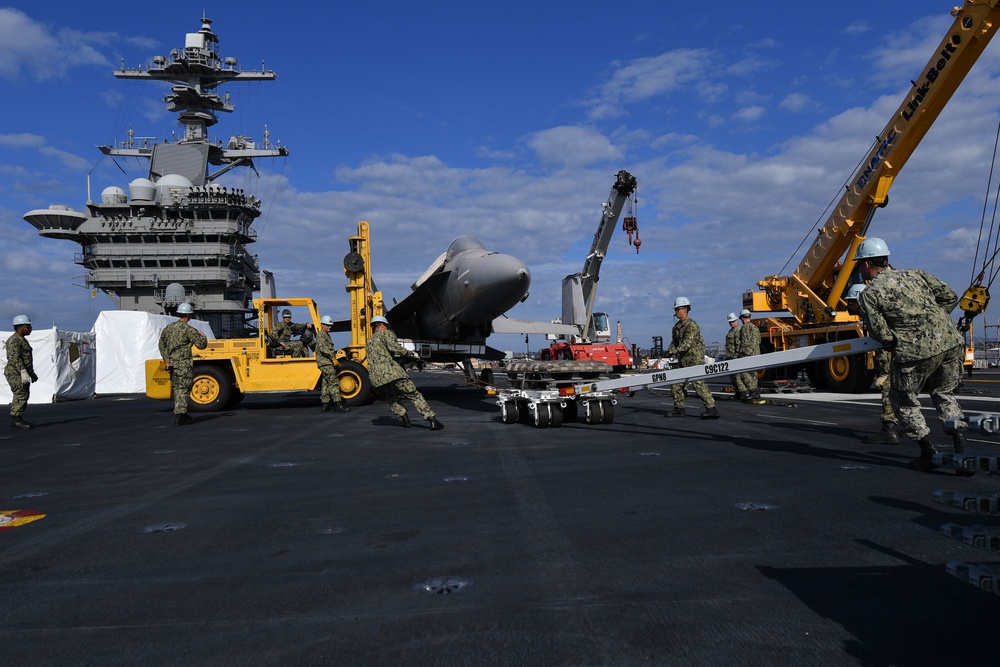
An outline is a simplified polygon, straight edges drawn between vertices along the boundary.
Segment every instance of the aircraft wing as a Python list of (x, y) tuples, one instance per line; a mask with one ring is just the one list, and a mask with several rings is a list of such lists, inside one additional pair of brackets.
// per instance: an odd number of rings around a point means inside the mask
[(385, 316), (393, 330), (399, 338), (420, 338), (417, 314), (428, 309), (436, 309), (440, 307), (433, 298), (434, 291), (437, 286), (447, 280), (450, 271), (439, 271), (429, 276), (425, 276), (415, 284), (412, 292), (386, 312)]
[(535, 321), (504, 317), (493, 319), (492, 325), (493, 333), (502, 334), (554, 334), (566, 336), (580, 335), (580, 329), (574, 325), (558, 324), (550, 322)]

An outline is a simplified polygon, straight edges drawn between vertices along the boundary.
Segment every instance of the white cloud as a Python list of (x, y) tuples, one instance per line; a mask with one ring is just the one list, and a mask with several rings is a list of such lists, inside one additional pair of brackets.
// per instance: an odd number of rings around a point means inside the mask
[(48, 158), (56, 159), (69, 169), (78, 170), (85, 170), (90, 166), (91, 162), (72, 153), (47, 145), (45, 138), (39, 135), (30, 133), (0, 135), (0, 146), (12, 148), (24, 148), (35, 149), (40, 154)]
[(547, 165), (585, 166), (600, 162), (623, 160), (623, 152), (613, 145), (609, 139), (594, 128), (589, 127), (561, 126), (537, 132), (530, 136), (527, 142), (540, 162)]
[(753, 123), (760, 119), (766, 112), (765, 108), (760, 106), (749, 106), (739, 109), (733, 116), (734, 119), (744, 123)]
[(779, 108), (788, 111), (795, 112), (799, 112), (809, 108), (813, 108), (819, 105), (807, 95), (802, 93), (791, 93), (778, 103)]
[(595, 120), (619, 115), (623, 112), (622, 105), (648, 99), (677, 90), (704, 77), (711, 68), (713, 59), (718, 55), (708, 49), (687, 49), (667, 52), (657, 56), (640, 58), (630, 61), (626, 64), (614, 63), (615, 69), (610, 80), (598, 88), (596, 95), (583, 103), (590, 109), (589, 117)]
[(42, 80), (62, 77), (71, 67), (100, 65), (109, 66), (110, 62), (97, 47), (111, 43), (115, 33), (84, 32), (66, 29), (53, 33), (48, 26), (34, 20), (21, 11), (11, 8), (0, 8), (0, 78), (15, 80), (24, 71), (28, 71), (35, 80)]

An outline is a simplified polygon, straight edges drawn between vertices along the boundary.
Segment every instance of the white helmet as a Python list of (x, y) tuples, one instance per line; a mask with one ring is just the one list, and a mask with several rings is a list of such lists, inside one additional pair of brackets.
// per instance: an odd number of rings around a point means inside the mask
[(381, 316), (374, 316), (371, 320), (372, 327), (373, 326), (379, 323), (386, 324), (384, 325), (388, 326), (388, 321), (385, 317)]
[(14, 327), (26, 325), (31, 325), (30, 318), (26, 315), (18, 315), (13, 318), (12, 324)]
[(177, 315), (185, 314), (189, 315), (193, 313), (193, 308), (191, 304), (187, 302), (182, 302), (184, 303), (179, 304), (176, 310)]
[(333, 326), (334, 322), (331, 316), (327, 315), (321, 318), (321, 324), (329, 325)]
[(287, 309), (286, 309), (282, 311), (282, 318), (289, 317), (293, 316), (292, 315), (291, 311)]
[(863, 241), (858, 247), (854, 257), (855, 261), (879, 257), (888, 257), (890, 252), (886, 244), (882, 239), (873, 237)]
[(743, 309), (740, 313), (740, 317), (752, 316), (752, 315), (751, 311), (747, 309)]
[(727, 322), (734, 322), (738, 319), (735, 313), (731, 312), (730, 311), (727, 318)]
[(680, 296), (675, 299), (673, 307), (675, 310), (681, 307), (686, 307), (690, 308), (691, 306), (690, 302), (688, 298), (683, 296)]
[(847, 292), (843, 297), (845, 301), (856, 301), (861, 293), (865, 290), (867, 285), (864, 283), (858, 283), (851, 286)]

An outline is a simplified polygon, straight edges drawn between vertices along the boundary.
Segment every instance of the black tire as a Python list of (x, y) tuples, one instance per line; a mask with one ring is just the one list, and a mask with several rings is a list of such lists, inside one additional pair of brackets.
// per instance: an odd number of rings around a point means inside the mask
[(556, 402), (547, 404), (550, 408), (550, 428), (558, 428), (562, 426), (564, 419), (564, 414), (562, 406)]
[(226, 410), (231, 410), (238, 407), (245, 397), (244, 393), (240, 391), (234, 386), (229, 399), (223, 409)]
[(512, 424), (517, 422), (519, 417), (517, 406), (517, 402), (509, 400), (501, 402), (501, 422), (507, 424)]
[(527, 401), (517, 401), (516, 403), (518, 419), (518, 422), (523, 423), (530, 423), (532, 420), (532, 416)]
[(234, 388), (232, 378), (224, 371), (214, 366), (202, 365), (194, 365), (194, 374), (192, 387), (189, 397), (189, 410), (193, 412), (213, 412), (225, 409), (231, 398)]
[(371, 381), (367, 369), (361, 364), (354, 360), (340, 360), (340, 368), (337, 373), (339, 382), (342, 403), (349, 407), (361, 405), (370, 397), (372, 390)]
[(874, 371), (867, 368), (867, 361), (865, 353), (857, 355), (833, 357), (815, 362), (813, 370), (809, 375), (820, 388), (835, 392), (848, 393), (860, 393), (866, 391), (871, 385), (874, 379)]
[(495, 382), (494, 372), (492, 368), (482, 368), (480, 375), (480, 382), (485, 385), (493, 386)]
[(602, 423), (604, 413), (605, 401), (592, 400), (585, 403), (585, 420), (587, 424), (593, 425)]
[(542, 403), (536, 404), (533, 416), (533, 423), (536, 428), (547, 428), (550, 423), (550, 413), (548, 409), (548, 404)]
[(603, 413), (602, 418), (600, 422), (602, 424), (609, 424), (613, 423), (614, 417), (614, 404), (610, 401), (602, 401), (602, 405)]
[(568, 400), (565, 407), (563, 409), (563, 423), (569, 422), (571, 423), (576, 421), (578, 417), (578, 402), (575, 400)]

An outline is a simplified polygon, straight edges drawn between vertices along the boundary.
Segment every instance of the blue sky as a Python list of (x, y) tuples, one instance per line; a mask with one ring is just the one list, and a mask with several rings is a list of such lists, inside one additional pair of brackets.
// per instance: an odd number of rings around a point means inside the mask
[[(265, 201), (254, 250), (284, 296), (311, 296), (337, 317), (348, 310), (341, 262), (358, 219), (372, 222), (374, 277), (389, 301), (404, 298), (411, 284), (458, 234), (477, 235), (487, 247), (521, 258), (532, 271), (531, 297), (508, 314), (543, 321), (559, 315), (561, 278), (580, 269), (617, 170), (625, 168), (638, 178), (638, 218), (643, 250), (637, 255), (619, 229), (603, 267), (597, 303), (636, 345), (648, 346), (653, 335), (670, 336), (673, 298), (687, 295), (708, 342), (723, 340), (727, 312), (740, 310), (742, 293), (768, 274), (789, 274), (804, 253), (797, 246), (825, 221), (824, 213), (931, 56), (951, 22), (951, 1), (780, 3), (764, 11), (759, 3), (571, 2), (444, 2), (288, 3), (181, 1), (169, 3), (16, 2), (0, 7), (0, 227), (4, 242), (0, 266), (0, 322), (21, 313), (68, 330), (87, 330), (110, 301), (83, 288), (75, 243), (43, 239), (21, 216), (56, 203), (83, 210), (90, 173), (92, 194), (144, 175), (145, 163), (124, 174), (94, 146), (122, 140), (130, 126), (138, 136), (168, 137), (177, 124), (161, 103), (162, 86), (116, 80), (111, 68), (139, 65), (182, 44), (185, 33), (199, 30), (202, 13), (212, 19), (224, 56), (236, 56), (244, 68), (274, 68), (276, 82), (224, 86), (238, 108), (210, 131), (218, 138), (240, 133), (262, 141), (264, 128), (291, 151), (288, 159), (264, 161), (234, 182)], [(923, 267), (962, 291), (969, 285), (1000, 110), (1000, 44), (992, 43), (894, 183), (888, 207), (877, 213), (870, 232), (890, 243), (895, 267)], [(523, 338), (498, 335), (494, 346), (523, 351)]]

